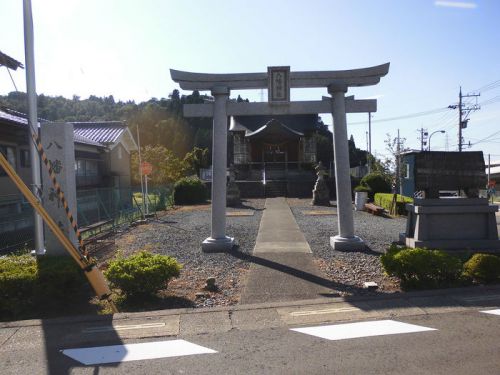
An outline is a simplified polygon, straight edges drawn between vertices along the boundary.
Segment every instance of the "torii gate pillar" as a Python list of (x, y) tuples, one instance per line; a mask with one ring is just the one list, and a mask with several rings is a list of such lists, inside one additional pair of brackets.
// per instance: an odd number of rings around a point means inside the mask
[(214, 87), (211, 92), (215, 100), (213, 114), (213, 154), (212, 158), (213, 162), (211, 195), (212, 203), (211, 208), (212, 212), (211, 217), (211, 236), (206, 239), (202, 242), (202, 252), (221, 252), (230, 250), (235, 244), (234, 238), (229, 237), (225, 235), (226, 221), (226, 181), (227, 159), (227, 103), (230, 91), (227, 87)]
[(359, 237), (354, 235), (354, 231), (351, 188), (349, 154), (347, 138), (346, 110), (345, 105), (345, 94), (348, 88), (346, 84), (339, 83), (328, 85), (328, 91), (332, 96), (333, 136), (334, 146), (335, 174), (338, 226), (339, 234), (330, 238), (330, 244), (334, 250), (359, 250), (365, 247), (363, 240)]

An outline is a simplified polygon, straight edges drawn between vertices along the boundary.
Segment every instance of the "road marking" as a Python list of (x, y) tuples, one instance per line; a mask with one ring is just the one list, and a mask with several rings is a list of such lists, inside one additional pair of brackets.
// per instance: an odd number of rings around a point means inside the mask
[(166, 323), (145, 323), (147, 324), (125, 325), (121, 325), (101, 326), (84, 329), (81, 332), (85, 334), (97, 333), (115, 331), (135, 330), (156, 328), (165, 327)]
[(468, 297), (460, 298), (464, 301), (469, 302), (473, 302), (488, 301), (493, 300), (500, 299), (500, 294), (495, 294), (497, 295), (480, 296)]
[(294, 317), (303, 316), (316, 315), (327, 314), (338, 313), (347, 312), (358, 311), (361, 309), (354, 307), (347, 307), (343, 308), (330, 308), (328, 309), (314, 310), (298, 311), (290, 312), (289, 315)]
[(496, 315), (500, 315), (500, 309), (494, 309), (496, 310), (492, 310), (480, 311), (483, 313), (491, 314)]
[(433, 331), (437, 329), (389, 320), (383, 320), (379, 321), (375, 321), (351, 323), (323, 326), (310, 327), (290, 329), (290, 330), (330, 340), (338, 340), (395, 334), (410, 333), (429, 331)]
[(168, 341), (164, 341), (134, 344), (130, 344), (83, 348), (68, 349), (62, 350), (63, 354), (85, 365), (92, 365), (108, 363), (114, 363), (141, 360), (183, 356), (198, 354), (208, 354), (217, 353), (217, 351), (188, 342), (184, 340), (172, 340)]

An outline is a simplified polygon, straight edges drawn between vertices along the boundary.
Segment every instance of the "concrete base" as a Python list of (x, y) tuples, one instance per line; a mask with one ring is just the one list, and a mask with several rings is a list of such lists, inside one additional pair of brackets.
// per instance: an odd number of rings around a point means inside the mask
[(424, 247), (432, 249), (453, 250), (490, 250), (494, 251), (500, 249), (495, 214), (498, 209), (497, 206), (489, 205), (487, 199), (477, 198), (455, 198), (453, 199), (416, 199), (414, 204), (406, 204), (408, 214), (405, 244), (409, 247)]
[(337, 235), (338, 236), (330, 237), (330, 243), (331, 247), (335, 250), (342, 251), (346, 251), (363, 250), (367, 247), (364, 242), (360, 237), (356, 236), (348, 238)]
[(206, 253), (213, 253), (226, 252), (231, 250), (235, 245), (236, 247), (236, 242), (234, 238), (225, 236), (225, 238), (216, 239), (209, 237), (202, 242), (202, 251)]

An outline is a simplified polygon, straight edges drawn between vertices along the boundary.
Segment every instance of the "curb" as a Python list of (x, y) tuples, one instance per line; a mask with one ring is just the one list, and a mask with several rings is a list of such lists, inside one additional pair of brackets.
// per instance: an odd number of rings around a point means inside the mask
[(440, 297), (444, 296), (452, 298), (467, 294), (482, 295), (492, 293), (500, 293), (500, 284), (494, 285), (484, 285), (465, 287), (395, 293), (385, 295), (341, 297), (326, 297), (315, 299), (280, 302), (272, 302), (227, 306), (222, 307), (186, 308), (126, 313), (119, 313), (111, 315), (86, 315), (44, 319), (38, 319), (4, 322), (0, 322), (0, 329), (5, 328), (17, 328), (39, 326), (51, 326), (80, 323), (94, 323), (114, 321), (123, 321), (135, 319), (144, 319), (175, 315), (192, 315), (219, 312), (224, 312), (261, 310), (290, 307), (300, 307), (306, 305), (322, 305), (336, 303), (354, 303), (374, 301), (387, 301), (388, 303), (398, 300), (404, 300), (412, 298), (425, 297)]

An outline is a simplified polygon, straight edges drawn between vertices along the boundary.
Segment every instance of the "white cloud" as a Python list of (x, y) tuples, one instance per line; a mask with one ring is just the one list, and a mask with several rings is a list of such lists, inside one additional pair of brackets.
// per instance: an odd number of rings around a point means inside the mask
[(446, 7), (450, 7), (466, 9), (473, 9), (477, 7), (476, 3), (467, 2), (447, 1), (435, 1), (434, 5), (437, 6)]

